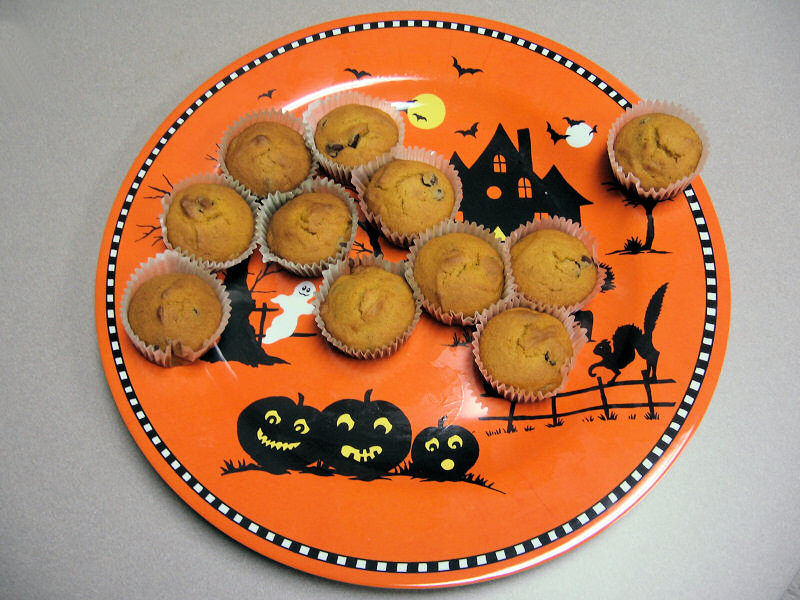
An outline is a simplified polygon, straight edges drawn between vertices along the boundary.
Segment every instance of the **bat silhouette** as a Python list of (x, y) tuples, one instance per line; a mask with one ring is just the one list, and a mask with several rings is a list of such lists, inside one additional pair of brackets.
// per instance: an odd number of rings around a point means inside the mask
[(261, 94), (259, 94), (258, 98), (266, 97), (267, 98), (272, 98), (273, 94), (276, 90), (277, 89), (273, 88), (266, 92)]
[(564, 120), (567, 121), (569, 126), (572, 126), (580, 124), (586, 122), (583, 120), (577, 120), (571, 119), (568, 117), (563, 117)]
[(460, 134), (465, 137), (468, 136), (476, 137), (478, 122), (474, 122), (469, 129), (465, 130), (456, 130), (455, 132)]
[(426, 117), (423, 116), (416, 113), (408, 113), (412, 116), (418, 121), (428, 121)]
[(453, 67), (455, 67), (458, 72), (459, 78), (465, 74), (473, 74), (479, 72), (483, 72), (482, 69), (462, 67), (459, 63), (455, 56), (452, 56), (453, 60)]
[(367, 76), (371, 76), (371, 73), (362, 70), (358, 70), (354, 68), (345, 68), (344, 71), (352, 73), (356, 78), (356, 79), (360, 79), (363, 77)]
[(560, 134), (554, 130), (549, 122), (547, 122), (547, 130), (554, 144), (560, 140), (568, 138), (566, 135)]

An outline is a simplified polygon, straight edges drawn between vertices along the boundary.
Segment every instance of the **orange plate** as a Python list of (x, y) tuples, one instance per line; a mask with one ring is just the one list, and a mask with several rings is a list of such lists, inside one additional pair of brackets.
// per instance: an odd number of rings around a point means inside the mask
[[(354, 17), (312, 27), (256, 49), (206, 81), (170, 114), (136, 158), (113, 205), (99, 256), (95, 296), (99, 348), (112, 393), (130, 433), (153, 466), (181, 498), (223, 532), (267, 557), (317, 575), (358, 584), (389, 587), (429, 587), (471, 583), (518, 572), (568, 551), (615, 521), (656, 483), (690, 439), (709, 403), (723, 360), (730, 314), (729, 278), (723, 238), (708, 194), (699, 178), (677, 199), (648, 206), (626, 196), (613, 185), (604, 142), (611, 123), (638, 98), (614, 77), (562, 45), (512, 26), (461, 15), (430, 13), (394, 13)], [(591, 331), (564, 392), (554, 399), (532, 404), (511, 405), (485, 389), (467, 344), (471, 331), (437, 324), (425, 314), (407, 343), (393, 357), (363, 362), (341, 355), (321, 338), (303, 297), (293, 293), (303, 279), (263, 263), (257, 251), (244, 268), (228, 270), (225, 283), (234, 294), (234, 312), (214, 360), (200, 360), (187, 367), (163, 368), (148, 363), (133, 347), (117, 317), (126, 281), (139, 264), (165, 249), (157, 226), (161, 197), (183, 178), (216, 169), (216, 147), (227, 127), (246, 112), (278, 107), (300, 116), (314, 98), (353, 88), (407, 108), (405, 145), (426, 147), (453, 159), (464, 179), (464, 217), (504, 232), (540, 213), (571, 215), (599, 239), (598, 257), (613, 272), (613, 286), (594, 299), (580, 318)], [(259, 407), (296, 412), (298, 403), (320, 411), (342, 399), (362, 400), (371, 393), (372, 407), (361, 402), (349, 408), (356, 421), (371, 411), (394, 423), (386, 448), (403, 451), (416, 436), (443, 435), (440, 451), (455, 434), (461, 442), (443, 475), (409, 453), (396, 468), (386, 463), (376, 477), (354, 477), (320, 468), (289, 468), (256, 469), (237, 437), (238, 415), (257, 399), (284, 396), (282, 409), (272, 399)], [(360, 227), (352, 255), (380, 250), (393, 262), (406, 254)], [(652, 345), (621, 341), (627, 324), (652, 333)], [(405, 415), (411, 434), (397, 424)]]

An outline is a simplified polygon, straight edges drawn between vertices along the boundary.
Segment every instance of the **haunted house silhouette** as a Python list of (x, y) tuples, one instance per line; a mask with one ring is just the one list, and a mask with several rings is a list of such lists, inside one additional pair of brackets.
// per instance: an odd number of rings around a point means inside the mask
[(499, 123), (494, 135), (478, 159), (468, 168), (455, 152), (450, 161), (459, 174), (463, 185), (463, 197), (461, 208), (464, 220), (479, 223), (496, 232), (498, 227), (503, 235), (507, 235), (520, 225), (541, 216), (562, 217), (581, 223), (580, 208), (592, 203), (580, 195), (564, 178), (554, 165), (542, 179), (533, 170), (530, 129), (517, 129), (518, 147), (514, 145), (502, 125)]

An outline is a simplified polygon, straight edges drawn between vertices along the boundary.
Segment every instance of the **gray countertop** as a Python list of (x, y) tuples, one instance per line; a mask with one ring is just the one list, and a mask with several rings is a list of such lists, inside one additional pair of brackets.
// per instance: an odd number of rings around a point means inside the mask
[[(0, 320), (5, 350), (0, 366), (2, 417), (0, 423), (0, 598), (313, 598), (410, 596), (412, 592), (381, 592), (317, 578), (268, 560), (218, 532), (171, 491), (137, 448), (118, 413), (100, 363), (94, 317), (94, 280), (100, 242), (113, 199), (140, 149), (170, 111), (207, 78), (241, 56), (278, 37), (329, 19), (398, 8), (387, 2), (193, 2), (171, 3), (5, 2), (0, 5), (1, 238), (4, 260)], [(800, 359), (793, 341), (799, 280), (792, 266), (798, 219), (795, 139), (800, 128), (800, 4), (796, 2), (562, 2), (440, 2), (434, 7), (413, 1), (402, 9), (451, 11), (509, 23), (559, 42), (600, 65), (642, 97), (671, 99), (691, 108), (707, 126), (713, 149), (703, 175), (724, 233), (732, 280), (732, 315), (727, 355), (714, 397), (697, 432), (669, 472), (628, 514), (582, 546), (536, 568), (483, 584), (431, 593), (458, 598), (780, 598), (800, 567), (800, 408), (792, 380)]]

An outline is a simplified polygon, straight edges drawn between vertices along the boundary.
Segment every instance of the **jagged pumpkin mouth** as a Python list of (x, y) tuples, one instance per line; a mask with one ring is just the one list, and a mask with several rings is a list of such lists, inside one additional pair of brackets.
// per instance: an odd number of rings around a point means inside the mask
[(382, 447), (377, 445), (361, 450), (349, 445), (342, 446), (340, 451), (342, 456), (346, 458), (351, 459), (357, 462), (366, 462), (373, 459), (382, 453)]
[(259, 428), (256, 435), (259, 441), (265, 446), (269, 448), (284, 451), (296, 449), (302, 442), (282, 442), (271, 439), (262, 432), (261, 428)]

